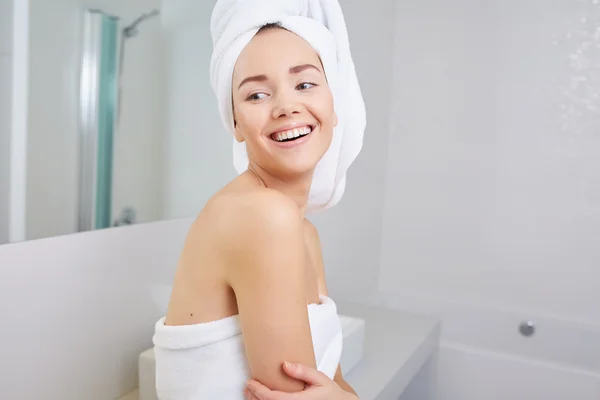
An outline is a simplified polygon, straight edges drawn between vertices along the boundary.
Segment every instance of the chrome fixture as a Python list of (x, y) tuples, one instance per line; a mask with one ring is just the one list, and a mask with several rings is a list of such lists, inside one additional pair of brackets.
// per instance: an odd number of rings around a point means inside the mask
[(124, 28), (123, 29), (123, 34), (125, 38), (130, 38), (135, 36), (138, 32), (138, 25), (147, 20), (155, 17), (160, 14), (160, 10), (156, 9), (153, 9), (141, 15), (133, 22)]
[(523, 336), (528, 337), (532, 336), (535, 332), (535, 326), (533, 322), (531, 321), (523, 321), (519, 326), (519, 331)]

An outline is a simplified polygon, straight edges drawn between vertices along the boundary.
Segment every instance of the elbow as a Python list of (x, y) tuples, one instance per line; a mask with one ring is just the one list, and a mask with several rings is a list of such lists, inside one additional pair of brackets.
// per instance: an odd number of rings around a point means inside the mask
[(259, 373), (257, 374), (253, 373), (252, 378), (273, 391), (278, 391), (286, 393), (293, 393), (303, 391), (306, 383), (288, 376), (284, 371), (282, 366), (279, 370), (264, 374)]

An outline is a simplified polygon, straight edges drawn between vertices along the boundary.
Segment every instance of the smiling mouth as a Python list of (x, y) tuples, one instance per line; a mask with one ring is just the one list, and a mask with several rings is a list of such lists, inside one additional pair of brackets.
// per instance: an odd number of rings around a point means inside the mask
[(313, 127), (309, 126), (298, 128), (292, 129), (285, 131), (277, 132), (270, 135), (271, 139), (278, 142), (289, 142), (294, 141), (309, 134), (313, 131)]

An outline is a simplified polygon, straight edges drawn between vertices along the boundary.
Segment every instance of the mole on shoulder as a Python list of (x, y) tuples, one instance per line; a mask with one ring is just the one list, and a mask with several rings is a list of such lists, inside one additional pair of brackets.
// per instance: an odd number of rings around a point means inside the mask
[(191, 313), (190, 316), (193, 316), (193, 313)]

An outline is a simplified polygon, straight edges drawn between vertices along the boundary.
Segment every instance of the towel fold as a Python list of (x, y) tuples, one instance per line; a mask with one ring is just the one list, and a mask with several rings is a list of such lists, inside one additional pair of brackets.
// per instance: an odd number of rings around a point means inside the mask
[[(155, 332), (153, 338), (156, 367), (156, 387), (158, 398), (164, 400), (213, 399), (243, 400), (243, 392), (246, 380), (250, 378), (250, 372), (246, 357), (239, 315), (205, 323), (183, 326), (166, 326), (164, 316), (155, 325)], [(320, 296), (321, 304), (312, 304), (307, 307), (315, 357), (317, 364), (317, 369), (333, 379), (340, 361), (343, 345), (343, 334), (335, 302), (330, 297)]]
[[(221, 118), (228, 131), (234, 132), (232, 104), (232, 79), (235, 63), (241, 52), (263, 25), (270, 23), (278, 23), (284, 28), (301, 37), (312, 46), (320, 57), (333, 95), (334, 107), (339, 121), (333, 132), (333, 138), (330, 148), (316, 167), (309, 196), (307, 212), (331, 207), (340, 200), (345, 190), (346, 172), (361, 150), (366, 122), (366, 112), (350, 49), (346, 25), (341, 8), (337, 0), (219, 0), (213, 10), (211, 21), (211, 33), (214, 47), (210, 67), (211, 83), (217, 98)], [(238, 173), (247, 171), (248, 159), (245, 144), (233, 140), (234, 165)]]

